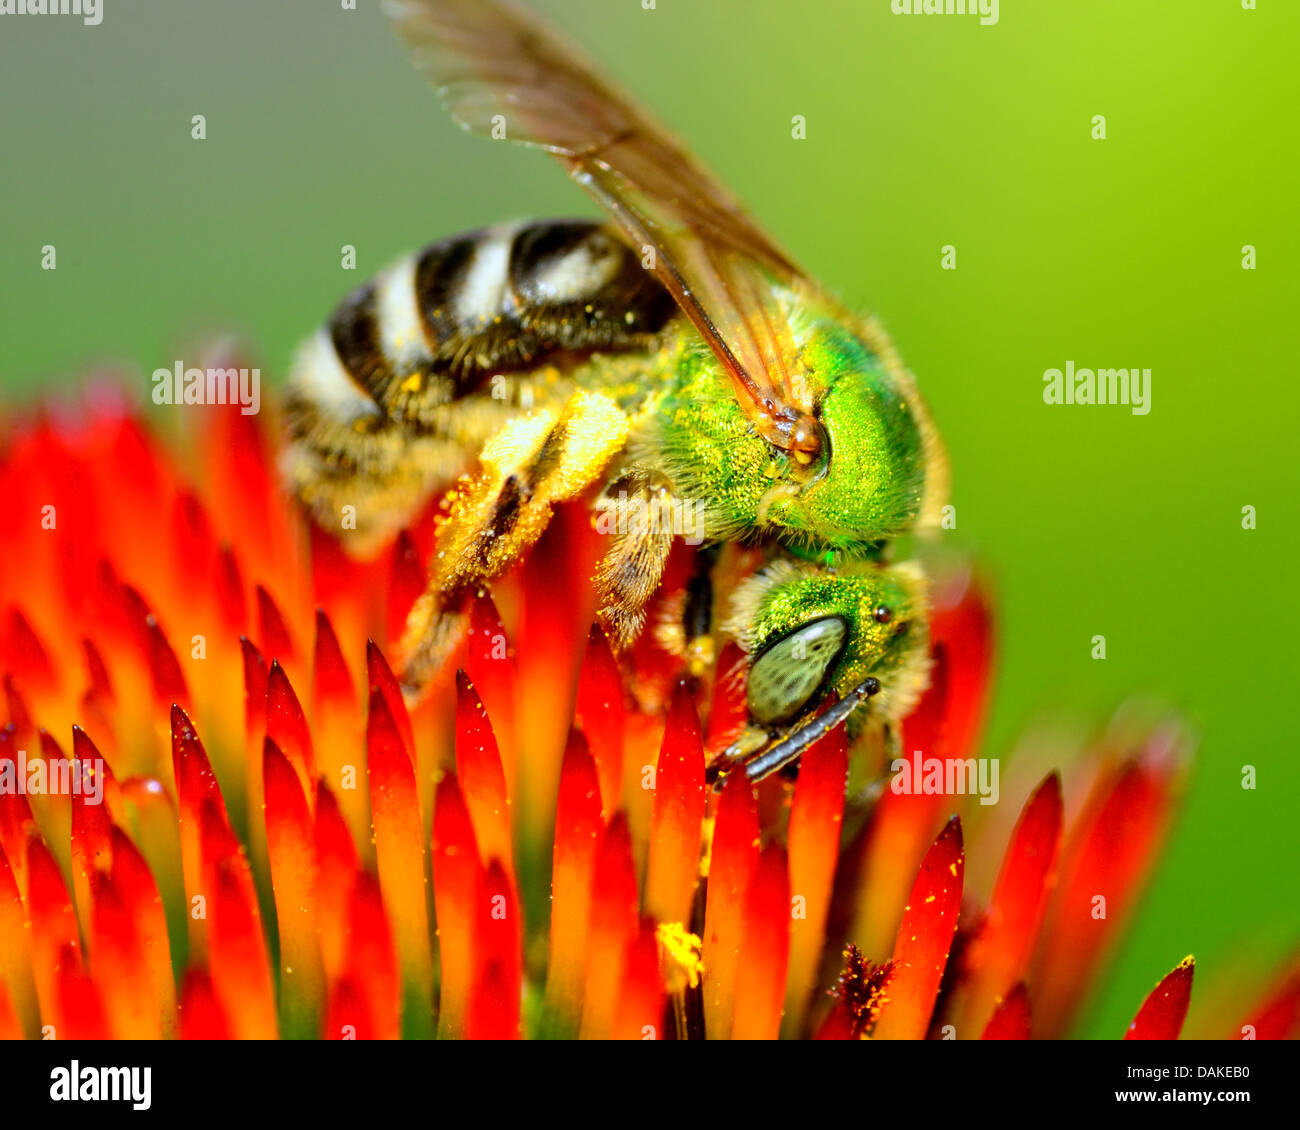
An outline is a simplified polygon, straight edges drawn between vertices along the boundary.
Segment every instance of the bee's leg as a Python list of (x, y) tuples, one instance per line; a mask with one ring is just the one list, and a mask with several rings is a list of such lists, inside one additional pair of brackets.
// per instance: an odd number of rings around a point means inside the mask
[(399, 653), (404, 657), (403, 682), (413, 690), (420, 690), (440, 667), (458, 640), (464, 599), (481, 585), (505, 573), (544, 532), (555, 504), (576, 497), (598, 478), (627, 439), (628, 419), (609, 396), (580, 390), (561, 406), (549, 406), (507, 425), (483, 447), (480, 470), (456, 492), (450, 515), (438, 532), (428, 589), (412, 609)]
[(598, 618), (616, 650), (626, 648), (636, 640), (644, 626), (647, 603), (658, 587), (675, 537), (670, 498), (662, 488), (643, 482), (629, 486), (628, 480), (621, 480), (597, 501), (597, 530), (614, 535), (615, 541), (599, 562), (594, 578), (598, 599)]

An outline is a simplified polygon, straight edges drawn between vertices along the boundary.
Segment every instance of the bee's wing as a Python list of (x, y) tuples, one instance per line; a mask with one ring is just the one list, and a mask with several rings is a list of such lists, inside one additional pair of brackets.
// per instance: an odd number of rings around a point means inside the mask
[(791, 284), (806, 277), (747, 217), (738, 202), (657, 123), (595, 74), (580, 52), (511, 0), (388, 0), (386, 8), (456, 122), (470, 130), (491, 135), (502, 126), (508, 139), (541, 147), (555, 155), (611, 216), (644, 258), (652, 250), (654, 271), (731, 376), (740, 403), (766, 439), (807, 459), (820, 445), (788, 321), (772, 293), (771, 281)]

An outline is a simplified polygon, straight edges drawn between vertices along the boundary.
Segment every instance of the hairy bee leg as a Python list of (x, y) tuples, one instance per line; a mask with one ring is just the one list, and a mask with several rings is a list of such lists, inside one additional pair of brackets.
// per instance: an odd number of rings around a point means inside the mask
[(510, 423), (483, 448), (480, 469), (456, 495), (449, 518), (439, 530), (427, 593), (414, 605), (400, 649), (403, 661), (403, 681), (411, 691), (420, 691), (455, 647), (464, 598), (483, 584), (505, 573), (539, 537), (548, 525), (554, 505), (577, 496), (598, 478), (627, 439), (628, 419), (609, 396), (579, 390), (561, 407), (550, 406)]
[(616, 541), (599, 562), (594, 579), (598, 597), (598, 619), (615, 647), (620, 650), (631, 645), (644, 627), (647, 604), (659, 585), (675, 536), (671, 515), (671, 500), (661, 488), (644, 484), (631, 492), (621, 492), (617, 500), (604, 496), (598, 504), (600, 515), (597, 528), (603, 530), (612, 526)]
[(846, 696), (821, 714), (805, 722), (775, 743), (748, 756), (743, 755), (737, 745), (727, 749), (712, 768), (714, 790), (720, 790), (728, 767), (732, 765), (753, 784), (791, 764), (818, 740), (848, 720), (849, 716), (880, 690), (880, 683), (874, 678), (867, 678)]

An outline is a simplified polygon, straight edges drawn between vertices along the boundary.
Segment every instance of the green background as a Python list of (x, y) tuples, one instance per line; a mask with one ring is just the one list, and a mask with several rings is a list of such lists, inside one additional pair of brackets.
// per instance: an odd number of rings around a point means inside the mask
[[(1200, 732), (1200, 754), (1187, 803), (1130, 939), (1080, 1032), (1118, 1035), (1154, 981), (1191, 951), (1203, 986), (1243, 962), (1263, 970), (1300, 936), (1296, 695), (1296, 284), (1297, 4), (1268, 0), (1245, 12), (1237, 0), (1004, 0), (996, 27), (969, 17), (892, 16), (886, 0), (661, 0), (558, 0), (542, 5), (689, 141), (787, 248), (854, 305), (879, 313), (926, 391), (952, 455), (959, 540), (987, 560), (999, 594), (1000, 662), (987, 749), (1002, 752), (1035, 720), (1062, 714), (1099, 724), (1135, 690), (1182, 708)], [(242, 334), (270, 374), (282, 374), (293, 347), (351, 286), (401, 253), (456, 231), (505, 218), (591, 213), (581, 193), (540, 156), (455, 132), (415, 74), (373, 1), (293, 3), (105, 0), (104, 24), (89, 29), (73, 18), (0, 17), (0, 382), (8, 399), (67, 386), (93, 361), (137, 369), (142, 400), (150, 373), (210, 334)], [(1152, 412), (1043, 405), (1042, 372), (1072, 359), (1079, 365), (1152, 368)], [(57, 245), (58, 271), (40, 271), (40, 246)], [(358, 247), (358, 272), (340, 271), (342, 244)], [(190, 116), (207, 115), (208, 141), (190, 140)], [(958, 270), (940, 271), (941, 245), (956, 245)], [(1094, 633), (1108, 637), (1106, 661), (1089, 658)], [(1258, 247), (1258, 270), (1241, 270), (1241, 247)], [(1242, 765), (1258, 766), (1258, 789), (1241, 789)], [(1108, 139), (1090, 139), (1092, 115), (1106, 115)], [(807, 140), (791, 140), (792, 115), (807, 117)], [(1242, 506), (1257, 507), (1258, 530), (1241, 529)]]

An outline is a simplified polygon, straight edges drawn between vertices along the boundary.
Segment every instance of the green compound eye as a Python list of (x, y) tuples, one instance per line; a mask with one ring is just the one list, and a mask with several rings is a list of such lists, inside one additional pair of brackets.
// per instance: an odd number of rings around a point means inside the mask
[(842, 618), (833, 616), (811, 621), (766, 647), (753, 662), (749, 675), (747, 697), (751, 718), (760, 725), (772, 725), (790, 720), (800, 712), (823, 684), (829, 671), (843, 649), (847, 634), (847, 624)]

